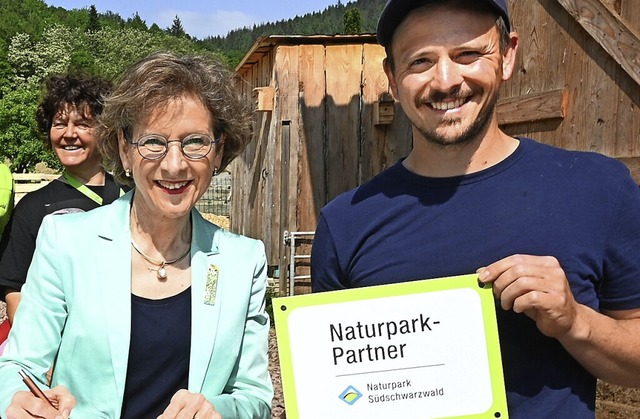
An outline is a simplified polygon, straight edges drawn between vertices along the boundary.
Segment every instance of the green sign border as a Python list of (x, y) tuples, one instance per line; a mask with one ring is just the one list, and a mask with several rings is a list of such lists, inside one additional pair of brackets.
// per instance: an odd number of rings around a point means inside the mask
[(360, 288), (277, 298), (272, 299), (284, 396), (286, 414), (289, 419), (299, 419), (299, 413), (292, 359), (290, 349), (291, 345), (290, 332), (288, 325), (288, 317), (295, 309), (307, 307), (407, 295), (467, 288), (476, 291), (480, 297), (485, 331), (492, 392), (494, 400), (490, 409), (485, 413), (455, 417), (472, 419), (477, 418), (508, 418), (508, 414), (495, 307), (491, 284), (480, 285), (477, 274), (458, 276)]

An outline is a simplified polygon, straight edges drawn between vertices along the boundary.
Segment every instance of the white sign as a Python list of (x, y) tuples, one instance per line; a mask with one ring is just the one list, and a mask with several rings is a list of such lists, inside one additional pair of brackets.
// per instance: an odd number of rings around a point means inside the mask
[(495, 320), (495, 306), (490, 288), (480, 289), (476, 276), (458, 277), (275, 299), (274, 306), (287, 414), (288, 419), (365, 418), (420, 418), (479, 417), (508, 418)]

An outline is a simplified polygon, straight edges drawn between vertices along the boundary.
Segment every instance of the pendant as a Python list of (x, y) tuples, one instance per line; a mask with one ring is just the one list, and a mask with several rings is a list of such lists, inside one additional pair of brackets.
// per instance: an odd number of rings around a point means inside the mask
[(167, 274), (166, 270), (164, 266), (161, 266), (157, 271), (157, 276), (159, 280), (164, 280), (167, 278)]

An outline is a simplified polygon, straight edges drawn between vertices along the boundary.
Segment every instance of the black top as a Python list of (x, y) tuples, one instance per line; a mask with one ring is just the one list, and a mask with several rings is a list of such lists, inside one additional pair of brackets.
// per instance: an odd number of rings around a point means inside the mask
[[(84, 212), (99, 207), (98, 203), (89, 198), (72, 186), (60, 180), (56, 180), (43, 187), (24, 196), (17, 204), (0, 242), (0, 299), (4, 300), (4, 287), (20, 290), (26, 280), (27, 272), (33, 256), (37, 234), (44, 217), (49, 214), (63, 214), (73, 212)], [(113, 179), (112, 175), (106, 174), (104, 186), (95, 186), (87, 185), (87, 187), (103, 198), (103, 205), (111, 203), (119, 197), (121, 188)]]
[(121, 419), (155, 418), (164, 412), (174, 394), (181, 389), (187, 389), (189, 365), (191, 333), (191, 287), (177, 295), (159, 300), (152, 300), (132, 295), (131, 336), (128, 364)]

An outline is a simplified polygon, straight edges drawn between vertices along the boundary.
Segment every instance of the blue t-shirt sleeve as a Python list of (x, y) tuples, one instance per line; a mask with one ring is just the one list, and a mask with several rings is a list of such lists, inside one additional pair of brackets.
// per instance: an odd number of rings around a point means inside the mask
[(346, 288), (344, 282), (346, 279), (340, 266), (334, 241), (328, 225), (322, 213), (321, 212), (314, 238), (311, 255), (311, 278), (312, 292), (317, 292), (337, 290)]
[(599, 293), (601, 308), (612, 310), (626, 310), (640, 307), (640, 189), (630, 176), (623, 183), (620, 189), (616, 205), (613, 212), (605, 250), (604, 261), (604, 274)]

